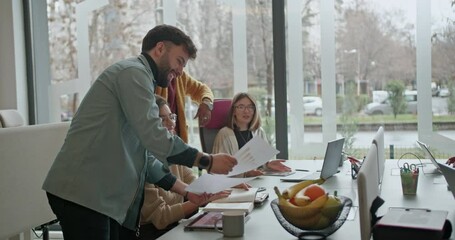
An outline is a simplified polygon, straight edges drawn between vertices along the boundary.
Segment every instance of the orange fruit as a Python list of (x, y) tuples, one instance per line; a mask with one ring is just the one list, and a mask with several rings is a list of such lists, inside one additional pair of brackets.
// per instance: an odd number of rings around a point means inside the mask
[(305, 188), (305, 190), (304, 195), (309, 197), (311, 201), (312, 201), (325, 194), (326, 194), (325, 190), (320, 186), (316, 184), (312, 184)]

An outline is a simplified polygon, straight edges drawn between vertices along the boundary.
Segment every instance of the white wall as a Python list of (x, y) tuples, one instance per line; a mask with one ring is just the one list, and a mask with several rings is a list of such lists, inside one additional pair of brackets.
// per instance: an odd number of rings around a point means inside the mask
[(19, 111), (28, 123), (28, 113), (26, 79), (25, 50), (23, 8), (22, 1), (12, 0), (0, 0), (0, 109), (18, 109)]

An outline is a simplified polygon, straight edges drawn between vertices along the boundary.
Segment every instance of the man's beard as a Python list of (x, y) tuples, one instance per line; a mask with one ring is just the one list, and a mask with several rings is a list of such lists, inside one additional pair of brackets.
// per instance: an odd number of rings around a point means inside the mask
[(156, 81), (156, 83), (159, 87), (166, 88), (167, 88), (169, 84), (168, 77), (169, 73), (169, 69), (164, 70), (159, 69), (158, 74)]
[(167, 52), (162, 56), (160, 63), (157, 64), (158, 71), (158, 75), (156, 81), (156, 82), (158, 86), (163, 88), (167, 88), (169, 84), (168, 76), (171, 70), (169, 62), (169, 56)]

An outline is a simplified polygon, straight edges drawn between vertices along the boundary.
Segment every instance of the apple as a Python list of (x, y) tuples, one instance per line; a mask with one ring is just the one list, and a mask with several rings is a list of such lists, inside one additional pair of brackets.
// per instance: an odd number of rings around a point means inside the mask
[(292, 198), (290, 200), (291, 203), (297, 206), (304, 206), (308, 205), (311, 201), (311, 199), (307, 196), (303, 195), (305, 194), (305, 188), (296, 193), (296, 195)]

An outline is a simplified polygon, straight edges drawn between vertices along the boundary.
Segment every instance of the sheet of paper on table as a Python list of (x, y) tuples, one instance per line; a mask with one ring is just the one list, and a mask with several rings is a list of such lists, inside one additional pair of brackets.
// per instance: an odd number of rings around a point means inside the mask
[(216, 193), (232, 187), (242, 183), (245, 183), (255, 178), (256, 177), (248, 178), (242, 178), (228, 177), (225, 175), (221, 175), (203, 174), (189, 185), (185, 190), (190, 192), (197, 193)]

